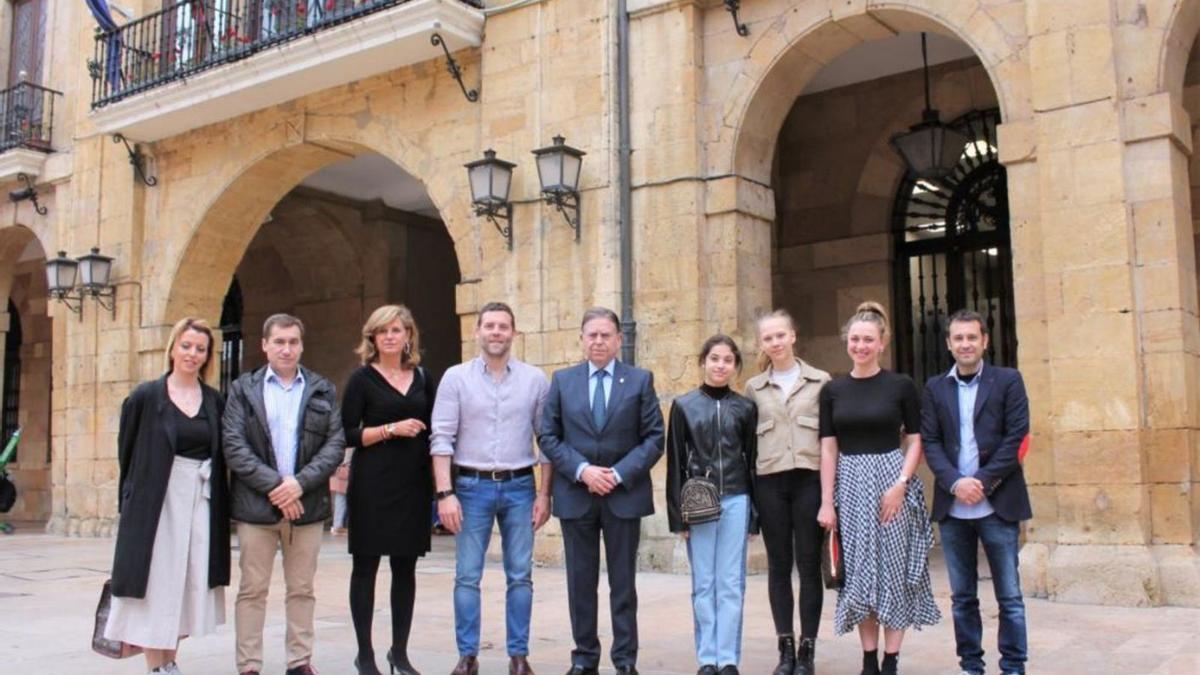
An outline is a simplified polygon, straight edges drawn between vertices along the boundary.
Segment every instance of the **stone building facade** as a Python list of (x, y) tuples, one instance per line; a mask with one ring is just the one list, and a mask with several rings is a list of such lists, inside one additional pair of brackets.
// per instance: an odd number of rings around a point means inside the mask
[[(1200, 119), (1200, 0), (742, 0), (736, 20), (719, 0), (627, 0), (635, 361), (654, 372), (664, 406), (698, 382), (695, 354), (705, 336), (725, 330), (753, 352), (756, 314), (778, 305), (795, 313), (804, 357), (829, 371), (847, 370), (837, 328), (861, 299), (881, 299), (898, 318), (894, 366), (906, 371), (926, 362), (917, 343), (945, 317), (946, 292), (965, 278), (985, 280), (953, 296), (992, 308), (1010, 344), (1000, 356), (1022, 368), (1032, 399), (1033, 449), (1025, 464), (1037, 516), (1027, 524), (1022, 558), (1028, 592), (1065, 601), (1200, 606), (1200, 349), (1194, 135)], [(241, 341), (235, 371), (259, 363), (256, 325), (269, 311), (293, 310), (310, 325), (305, 360), (337, 379), (349, 371), (364, 314), (387, 300), (414, 306), (432, 369), (471, 353), (475, 310), (487, 300), (505, 299), (517, 310), (519, 357), (549, 371), (578, 360), (578, 317), (587, 305), (621, 306), (620, 2), (589, 0), (302, 1), (287, 16), (299, 35), (282, 41), (273, 0), (124, 1), (116, 23), (159, 27), (158, 48), (128, 53), (115, 67), (83, 3), (7, 0), (0, 4), (0, 34), (14, 36), (4, 58), (11, 93), (36, 82), (55, 90), (51, 138), (19, 143), (0, 153), (0, 179), (19, 191), (18, 171), (32, 176), (43, 215), (30, 200), (0, 202), (0, 284), (12, 301), (0, 328), (20, 323), (18, 386), (3, 389), (25, 431), (12, 471), (23, 494), (14, 516), (72, 535), (110, 535), (116, 514), (116, 434), (120, 401), (138, 381), (158, 375), (169, 325), (185, 314), (205, 316)], [(919, 120), (924, 103), (918, 33), (943, 49), (930, 68), (931, 95), (944, 120), (983, 121), (962, 159), (970, 170), (989, 161), (990, 181), (974, 195), (975, 212), (1004, 223), (994, 240), (963, 258), (962, 242), (929, 253), (946, 222), (897, 217), (937, 200), (939, 190), (911, 179), (887, 140)], [(79, 315), (48, 296), (39, 265), (60, 250), (77, 257), (93, 246), (114, 257), (115, 312), (85, 298)], [(532, 151), (559, 134), (584, 151), (579, 239), (541, 198)], [(474, 216), (464, 166), (488, 149), (513, 162), (513, 250), (486, 219)], [(658, 515), (643, 524), (644, 565), (674, 570), (687, 561)], [(135, 144), (155, 185), (142, 182), (116, 132)], [(464, 79), (456, 83), (432, 34), (442, 35)], [(539, 555), (552, 560), (561, 550), (552, 528), (539, 542)], [(965, 213), (956, 193), (934, 211)], [(29, 58), (29, 32), (40, 26), (37, 59)], [(21, 135), (27, 112), (4, 110)], [(219, 18), (250, 7), (245, 26)], [(414, 188), (416, 197), (395, 197), (394, 186)], [(925, 297), (926, 274), (941, 298)], [(347, 17), (321, 24), (319, 11)]]

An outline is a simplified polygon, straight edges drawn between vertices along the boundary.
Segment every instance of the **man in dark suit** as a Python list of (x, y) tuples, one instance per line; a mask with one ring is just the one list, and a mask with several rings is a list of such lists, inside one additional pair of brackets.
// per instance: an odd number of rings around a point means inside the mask
[(612, 309), (594, 308), (587, 311), (582, 320), (581, 343), (586, 360), (580, 364), (554, 372), (544, 410), (538, 444), (562, 478), (553, 482), (552, 513), (560, 519), (566, 564), (569, 606), (575, 647), (568, 675), (597, 675), (601, 649), (597, 633), (597, 589), (599, 578), (599, 539), (603, 536), (607, 563), (613, 635), (611, 658), (618, 673), (637, 675), (637, 599), (635, 581), (641, 518), (654, 513), (650, 471), (664, 452), (664, 424), (651, 373), (616, 361), (621, 344), (620, 321)]
[(988, 344), (987, 328), (981, 314), (962, 309), (949, 318), (947, 345), (956, 362), (950, 372), (928, 380), (924, 394), (921, 435), (926, 458), (936, 480), (932, 518), (938, 522), (950, 579), (956, 645), (962, 671), (973, 675), (985, 673), (977, 584), (977, 550), (981, 541), (987, 558), (1000, 611), (998, 644), (1002, 673), (1024, 673), (1027, 654), (1025, 611), (1018, 572), (1020, 522), (1033, 516), (1019, 456), (1021, 445), (1029, 431), (1028, 401), (1022, 377), (1017, 370), (983, 363)]

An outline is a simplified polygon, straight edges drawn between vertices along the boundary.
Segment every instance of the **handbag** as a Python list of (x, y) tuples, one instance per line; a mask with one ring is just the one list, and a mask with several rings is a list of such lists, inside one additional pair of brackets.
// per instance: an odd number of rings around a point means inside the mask
[(821, 570), (825, 588), (839, 590), (844, 587), (845, 569), (840, 540), (840, 533), (836, 527), (825, 531), (821, 554)]
[(718, 520), (721, 514), (721, 507), (719, 490), (709, 476), (711, 470), (706, 471), (704, 476), (695, 476), (692, 467), (692, 449), (689, 444), (687, 464), (690, 476), (684, 481), (680, 491), (680, 509), (681, 519), (685, 525), (695, 525)]
[(125, 659), (143, 653), (141, 647), (118, 641), (105, 638), (104, 634), (111, 608), (112, 599), (111, 586), (111, 579), (104, 582), (95, 615), (95, 621), (92, 639), (92, 650), (99, 654), (114, 659)]

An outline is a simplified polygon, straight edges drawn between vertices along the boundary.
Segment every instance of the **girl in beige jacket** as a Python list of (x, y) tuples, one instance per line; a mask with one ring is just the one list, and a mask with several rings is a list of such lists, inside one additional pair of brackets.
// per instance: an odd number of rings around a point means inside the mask
[[(757, 507), (768, 560), (768, 591), (781, 657), (772, 675), (813, 675), (815, 646), (824, 594), (820, 569), (820, 553), (823, 531), (816, 519), (821, 504), (819, 421), (819, 391), (832, 377), (795, 357), (796, 333), (791, 315), (780, 309), (759, 318), (759, 366), (762, 372), (748, 381), (746, 395), (758, 405)], [(800, 575), (799, 610), (802, 628), (798, 645), (794, 637), (793, 616), (794, 606), (791, 571), (794, 564)]]

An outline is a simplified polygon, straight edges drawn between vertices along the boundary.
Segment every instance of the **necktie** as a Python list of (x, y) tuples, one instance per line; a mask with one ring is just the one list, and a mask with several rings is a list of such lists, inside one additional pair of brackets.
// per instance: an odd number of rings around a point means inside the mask
[(598, 370), (593, 375), (596, 379), (595, 391), (593, 396), (592, 407), (593, 420), (597, 429), (599, 429), (603, 426), (606, 415), (606, 405), (604, 387), (604, 378), (609, 374), (604, 370)]

